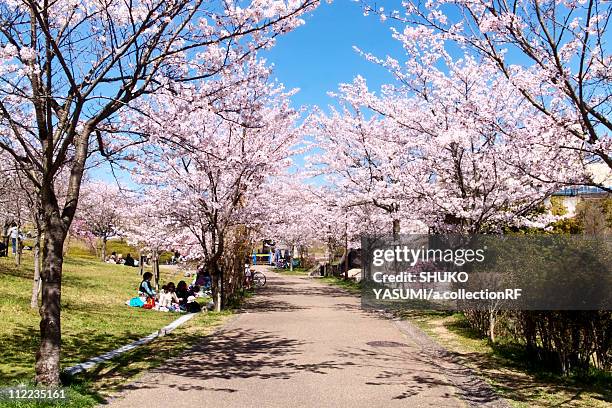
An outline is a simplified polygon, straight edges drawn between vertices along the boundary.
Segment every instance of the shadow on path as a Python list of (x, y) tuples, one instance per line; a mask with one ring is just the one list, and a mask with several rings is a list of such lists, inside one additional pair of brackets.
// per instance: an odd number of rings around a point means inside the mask
[[(296, 363), (297, 357), (303, 353), (301, 347), (307, 342), (287, 338), (271, 332), (260, 330), (256, 331), (236, 329), (221, 331), (201, 342), (185, 353), (178, 357), (171, 360), (162, 368), (153, 371), (199, 381), (218, 379), (228, 380), (254, 378), (266, 380), (271, 379), (291, 379), (295, 374), (307, 372), (326, 375), (329, 371), (341, 369), (354, 363), (330, 360), (313, 363)], [(124, 386), (121, 390), (140, 389), (150, 389), (157, 388), (159, 376), (145, 383), (138, 382)], [(169, 385), (181, 390), (200, 389), (204, 390), (209, 388), (187, 381), (183, 384)], [(232, 392), (237, 391), (229, 388), (225, 389), (215, 388), (214, 390)]]

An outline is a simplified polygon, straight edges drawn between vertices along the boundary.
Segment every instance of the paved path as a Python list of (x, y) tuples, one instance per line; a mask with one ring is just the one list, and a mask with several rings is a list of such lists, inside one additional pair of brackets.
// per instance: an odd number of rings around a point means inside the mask
[(112, 407), (216, 407), (435, 407), (502, 406), (503, 402), (492, 397), (480, 382), (462, 372), (451, 362), (440, 362), (441, 357), (430, 353), (421, 336), (400, 329), (401, 325), (360, 309), (359, 299), (340, 290), (311, 279), (283, 276), (267, 270), (268, 284), (249, 304), (246, 310), (213, 336), (204, 339), (189, 352), (127, 387), (119, 397), (112, 402)]

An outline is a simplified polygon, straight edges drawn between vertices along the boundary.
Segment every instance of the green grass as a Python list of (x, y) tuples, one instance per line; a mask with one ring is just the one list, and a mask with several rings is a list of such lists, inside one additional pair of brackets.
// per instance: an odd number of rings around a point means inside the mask
[(112, 252), (116, 252), (117, 254), (121, 254), (125, 258), (129, 252), (135, 259), (138, 259), (138, 250), (135, 248), (129, 245), (123, 240), (112, 239), (112, 240), (107, 241), (107, 254), (111, 254)]
[[(94, 250), (88, 245), (84, 242), (75, 239), (71, 237), (67, 240), (68, 250), (65, 255), (65, 257), (70, 258), (88, 259), (92, 260), (96, 260), (98, 259)], [(108, 253), (111, 254), (110, 250)]]
[(361, 294), (361, 284), (353, 280), (346, 280), (342, 277), (330, 276), (326, 276), (328, 277), (323, 277), (318, 280), (320, 281), (332, 285), (340, 287), (354, 294)]
[[(352, 279), (346, 280), (342, 277), (330, 276), (319, 278), (318, 277), (318, 281), (328, 284), (340, 287), (354, 294), (359, 294), (361, 291), (361, 284)], [(284, 275), (291, 276), (306, 276), (308, 269), (304, 268), (294, 268), (293, 272), (288, 269), (274, 268), (273, 271)]]
[(84, 386), (90, 392), (94, 393), (99, 397), (106, 397), (108, 393), (117, 390), (127, 381), (136, 378), (145, 372), (162, 364), (169, 359), (178, 355), (204, 336), (209, 334), (230, 316), (231, 312), (226, 311), (219, 313), (201, 313), (191, 320), (168, 335), (158, 339), (144, 346), (128, 352), (85, 373), (76, 376), (68, 381), (69, 386)]
[(594, 372), (589, 378), (563, 377), (537, 365), (525, 355), (521, 346), (502, 338), (497, 342), (492, 344), (473, 330), (462, 314), (437, 311), (405, 311), (402, 316), (414, 323), (457, 357), (461, 363), (471, 368), (488, 382), (498, 393), (509, 401), (512, 406), (519, 408), (560, 406), (581, 408), (600, 407), (610, 407), (612, 403), (612, 377), (610, 373)]
[[(89, 259), (96, 260), (98, 257), (94, 249), (89, 245), (84, 242), (71, 237), (69, 243), (69, 249), (67, 253), (67, 257), (74, 258)], [(120, 254), (125, 258), (129, 252), (133, 258), (138, 259), (138, 249), (129, 245), (124, 239), (112, 239), (107, 241), (107, 247), (106, 252), (108, 257), (113, 252)], [(171, 252), (165, 251), (159, 254), (160, 264), (167, 264), (173, 255)]]
[(273, 271), (277, 273), (289, 276), (306, 276), (308, 269), (299, 267), (295, 267), (292, 272), (288, 269), (280, 268), (273, 268)]
[[(62, 369), (140, 338), (157, 330), (180, 316), (175, 313), (167, 313), (128, 307), (124, 302), (137, 294), (137, 288), (141, 278), (137, 268), (102, 263), (83, 253), (78, 259), (74, 254), (84, 250), (75, 245), (65, 257), (62, 287)], [(33, 268), (31, 253), (25, 252), (21, 267), (15, 267), (13, 258), (0, 258), (0, 312), (3, 322), (0, 326), (0, 385), (32, 382), (34, 374), (35, 354), (39, 344), (39, 311), (30, 308)], [(122, 378), (148, 368), (153, 364), (161, 362), (144, 351), (161, 347), (165, 353), (174, 353), (189, 345), (192, 337), (216, 324), (222, 316), (210, 313), (200, 315), (189, 322), (193, 336), (180, 341), (176, 340), (177, 336), (183, 335), (188, 328), (180, 329), (168, 337), (121, 357), (113, 371), (114, 378)], [(69, 390), (81, 396), (73, 398), (77, 406), (89, 406), (101, 390), (103, 372), (100, 377), (90, 376), (73, 383)], [(184, 278), (173, 268), (161, 268), (161, 282), (178, 281)], [(140, 361), (146, 357), (147, 362)]]

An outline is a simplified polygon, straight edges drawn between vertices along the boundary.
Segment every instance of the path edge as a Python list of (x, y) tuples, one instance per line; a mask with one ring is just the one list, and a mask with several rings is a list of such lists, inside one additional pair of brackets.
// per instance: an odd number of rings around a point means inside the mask
[(88, 370), (96, 366), (101, 363), (108, 361), (127, 352), (135, 349), (171, 332), (197, 315), (197, 313), (189, 313), (176, 319), (169, 324), (150, 334), (133, 342), (113, 350), (107, 352), (67, 368), (63, 370), (64, 373), (72, 376)]
[[(109, 395), (105, 396), (105, 401), (97, 406), (102, 407), (106, 406), (116, 400), (122, 399), (129, 390), (129, 387), (135, 384), (142, 382), (144, 378), (150, 379), (154, 378), (160, 374), (158, 366), (150, 371), (137, 376), (120, 385), (119, 389), (109, 393)], [(218, 325), (209, 333), (203, 336), (200, 341), (206, 341), (211, 336), (213, 336), (223, 330), (233, 327), (242, 316), (242, 313), (236, 313), (229, 316), (226, 321)], [(171, 359), (178, 358), (193, 349), (198, 344), (196, 342)]]
[[(470, 407), (505, 408), (511, 408), (509, 402), (493, 389), (483, 378), (479, 376), (470, 368), (459, 361), (456, 356), (441, 345), (434, 339), (414, 324), (408, 321), (396, 318), (392, 318), (392, 322), (400, 331), (411, 339), (421, 348), (422, 352), (428, 355), (432, 359), (432, 363), (441, 369), (444, 374), (456, 389), (460, 398)], [(451, 370), (436, 363), (436, 360), (442, 360), (446, 363), (452, 366)]]
[[(456, 356), (437, 342), (437, 341), (411, 322), (395, 317), (390, 310), (373, 310), (380, 318), (391, 321), (394, 326), (421, 348), (422, 352), (431, 358), (431, 363), (440, 369), (456, 389), (459, 397), (470, 407), (503, 408), (511, 408), (510, 403), (496, 391), (482, 377), (478, 375), (470, 368), (458, 360)], [(322, 285), (334, 288), (350, 296), (360, 297), (360, 295), (338, 286), (322, 282), (317, 282)], [(436, 363), (436, 360), (441, 360), (453, 366), (451, 371)], [(310, 277), (300, 277), (300, 279), (310, 280)]]

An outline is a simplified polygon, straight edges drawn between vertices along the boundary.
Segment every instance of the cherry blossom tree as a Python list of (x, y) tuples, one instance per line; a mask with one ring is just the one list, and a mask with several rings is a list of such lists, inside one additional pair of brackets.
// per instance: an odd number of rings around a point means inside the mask
[(148, 196), (133, 196), (130, 206), (133, 208), (128, 219), (123, 220), (123, 233), (129, 245), (136, 247), (141, 251), (152, 254), (157, 254), (171, 247), (173, 236), (177, 233), (173, 229), (172, 221), (166, 216), (168, 207), (166, 207), (163, 202), (155, 202), (156, 197)]
[[(362, 235), (378, 235), (382, 231), (390, 229), (392, 219), (386, 211), (378, 206), (354, 197), (351, 193), (335, 184), (337, 178), (334, 174), (326, 173), (327, 181), (321, 184), (321, 168), (288, 173), (268, 180), (266, 187), (255, 197), (258, 201), (255, 218), (258, 222), (253, 225), (259, 239), (272, 239), (279, 244), (290, 248), (292, 253), (296, 247), (301, 257), (310, 246), (323, 244), (326, 248), (327, 262), (333, 262), (335, 255), (342, 249), (344, 257), (348, 256), (348, 250), (360, 248)], [(410, 223), (405, 223), (405, 232), (417, 232), (411, 228)], [(303, 131), (312, 134), (307, 126)], [(316, 158), (317, 164), (322, 163)]]
[(94, 247), (98, 252), (98, 243), (100, 246), (100, 257), (102, 261), (106, 261), (106, 249), (108, 239), (117, 236), (121, 235), (122, 230), (123, 220), (128, 217), (129, 207), (127, 204), (129, 200), (116, 183), (112, 184), (101, 181), (91, 180), (85, 182), (82, 187), (79, 206), (73, 222), (77, 228), (73, 228), (79, 236), (93, 237), (94, 241)]
[(335, 192), (327, 195), (338, 199), (336, 206), (343, 208), (348, 212), (351, 207), (366, 206), (373, 206), (386, 215), (394, 235), (399, 235), (401, 212), (411, 204), (402, 190), (406, 188), (407, 172), (412, 164), (403, 161), (408, 156), (397, 154), (404, 149), (410, 149), (398, 138), (397, 123), (366, 112), (367, 108), (357, 100), (350, 100), (346, 92), (351, 89), (351, 85), (343, 85), (340, 94), (333, 94), (338, 100), (339, 108), (330, 107), (330, 115), (317, 108), (308, 121), (309, 132), (314, 138), (312, 144), (322, 153), (311, 155), (308, 159), (310, 174), (324, 176), (327, 184), (334, 186)]
[[(597, 0), (548, 2), (521, 0), (513, 2), (493, 1), (436, 0), (427, 2), (405, 1), (402, 12), (397, 10), (389, 12), (363, 2), (365, 11), (378, 13), (383, 19), (390, 18), (404, 25), (404, 29), (394, 29), (394, 36), (402, 42), (407, 53), (415, 56), (425, 48), (428, 52), (420, 56), (435, 59), (450, 58), (458, 47), (476, 58), (481, 58), (497, 70), (499, 79), (510, 83), (533, 108), (555, 125), (560, 132), (570, 134), (573, 138), (564, 138), (557, 148), (577, 152), (585, 162), (602, 162), (612, 169), (612, 146), (610, 113), (612, 109), (610, 44), (606, 32), (612, 10), (608, 2)], [(609, 191), (609, 186), (599, 183), (585, 170), (582, 184), (598, 186)], [(534, 142), (548, 143), (545, 136), (540, 140), (534, 135)], [(567, 182), (559, 178), (555, 182)], [(396, 65), (390, 58), (389, 64)]]
[[(34, 267), (32, 290), (30, 306), (34, 309), (38, 308), (38, 299), (41, 285), (40, 276), (40, 253), (42, 238), (40, 200), (29, 180), (23, 173), (17, 163), (3, 151), (0, 155), (0, 222), (3, 226), (4, 244), (9, 246), (8, 227), (15, 222), (20, 236), (23, 232), (24, 224), (29, 223), (34, 227), (33, 261)], [(18, 266), (21, 262), (21, 245), (18, 239), (18, 244), (15, 261)]]
[(403, 217), (420, 220), (437, 229), (471, 232), (498, 230), (504, 226), (537, 222), (542, 225), (551, 220), (533, 219), (533, 211), (549, 195), (560, 187), (552, 181), (561, 176), (566, 181), (579, 179), (581, 166), (580, 158), (568, 150), (551, 148), (564, 143), (571, 135), (525, 101), (523, 96), (502, 78), (490, 64), (482, 64), (469, 57), (455, 61), (447, 59), (444, 68), (434, 66), (445, 62), (431, 58), (422, 58), (430, 63), (410, 58), (404, 67), (392, 59), (382, 61), (368, 57), (388, 66), (395, 75), (398, 83), (383, 87), (379, 96), (369, 90), (365, 80), (359, 77), (351, 84), (341, 86), (340, 102), (342, 113), (334, 109), (329, 116), (316, 113), (313, 117), (315, 133), (319, 129), (317, 144), (323, 148), (323, 153), (315, 156), (314, 166), (336, 176), (332, 184), (342, 189), (342, 196), (353, 201), (342, 205), (372, 204), (377, 205), (384, 199), (403, 209)]
[(0, 152), (0, 221), (3, 227), (2, 234), (5, 239), (4, 244), (8, 246), (9, 242), (8, 237), (8, 231), (10, 223), (13, 221), (13, 201), (11, 198), (16, 187), (16, 182), (15, 182), (10, 159), (4, 152)]
[[(610, 130), (607, 120), (610, 111), (609, 68), (610, 57), (606, 53), (605, 34), (610, 8), (602, 2), (483, 2), (450, 1), (405, 2), (406, 16), (393, 11), (390, 16), (406, 24), (403, 30), (394, 29), (394, 35), (402, 44), (406, 53), (404, 60), (363, 54), (369, 59), (386, 67), (394, 74), (395, 83), (382, 88), (380, 96), (370, 92), (361, 80), (353, 84), (349, 97), (377, 114), (397, 121), (422, 167), (421, 176), (411, 183), (415, 195), (431, 206), (431, 210), (423, 213), (424, 219), (438, 231), (481, 232), (498, 232), (503, 226), (522, 225), (545, 226), (550, 218), (538, 216), (535, 210), (545, 197), (565, 185), (585, 184), (610, 189), (590, 176), (587, 165), (594, 161), (610, 164)], [(468, 320), (488, 322), (488, 335), (493, 341), (497, 309), (493, 303), (488, 311), (468, 311)], [(528, 314), (520, 314), (511, 318), (514, 324), (528, 326), (534, 319)], [(544, 316), (562, 327), (564, 316), (550, 315)], [(589, 317), (584, 327), (590, 327), (597, 317)], [(384, 19), (389, 15), (379, 8), (377, 12)]]
[[(13, 0), (0, 2), (0, 74), (3, 80), (0, 86), (0, 149), (6, 151), (24, 168), (41, 201), (43, 229), (45, 233), (42, 261), (41, 341), (36, 364), (36, 382), (48, 385), (58, 385), (61, 335), (60, 304), (63, 244), (76, 211), (86, 161), (94, 150), (103, 156), (120, 156), (126, 146), (116, 143), (112, 137), (118, 113), (133, 101), (165, 87), (169, 81), (183, 82), (214, 77), (226, 67), (239, 62), (254, 50), (272, 46), (276, 36), (303, 24), (300, 14), (317, 6), (318, 0), (302, 0), (283, 2), (268, 0), (239, 4), (233, 1), (195, 0), (90, 1), (78, 2), (64, 0), (54, 1)], [(68, 198), (60, 204), (54, 182), (61, 166), (69, 166), (65, 189)], [(140, 143), (138, 135), (132, 135), (127, 144)]]
[(223, 270), (221, 266), (228, 238), (237, 227), (250, 224), (253, 199), (267, 178), (289, 166), (292, 146), (299, 140), (300, 134), (294, 124), (300, 114), (289, 106), (289, 98), (293, 92), (286, 92), (280, 85), (269, 82), (270, 70), (262, 62), (250, 57), (244, 64), (225, 71), (215, 80), (182, 86), (167, 93), (159, 93), (149, 101), (138, 106), (138, 115), (126, 119), (126, 126), (149, 137), (151, 142), (147, 147), (147, 161), (141, 164), (146, 171), (135, 178), (146, 187), (146, 195), (158, 202), (163, 202), (177, 243), (182, 244), (190, 257), (200, 259), (213, 278), (217, 309), (221, 308), (223, 300)]
[[(2, 179), (0, 187), (0, 216), (3, 222), (5, 234), (11, 225), (15, 225), (18, 229), (19, 236), (23, 233), (24, 224), (31, 220), (31, 215), (35, 214), (37, 206), (31, 205), (34, 198), (31, 190), (15, 163), (11, 158), (4, 156), (5, 161), (0, 166), (0, 175)], [(15, 257), (16, 266), (21, 264), (21, 248), (19, 240)], [(8, 246), (9, 242), (7, 239), (6, 243)]]
[[(253, 218), (252, 227), (256, 232), (256, 236), (259, 240), (272, 239), (279, 245), (288, 247), (292, 255), (297, 248), (301, 258), (307, 246), (312, 245), (315, 241), (325, 239), (327, 228), (325, 222), (326, 206), (315, 192), (315, 188), (307, 183), (301, 174), (293, 172), (274, 177), (267, 180), (264, 186), (254, 198)], [(289, 268), (293, 268), (292, 261)]]

